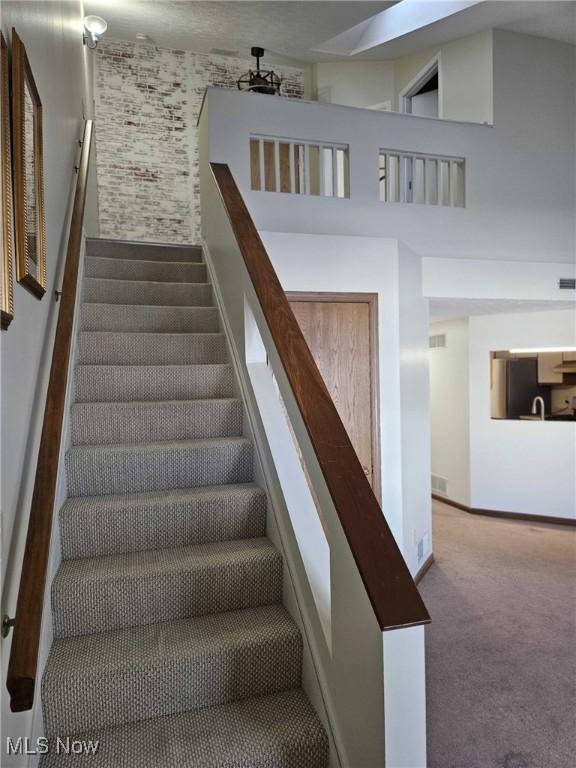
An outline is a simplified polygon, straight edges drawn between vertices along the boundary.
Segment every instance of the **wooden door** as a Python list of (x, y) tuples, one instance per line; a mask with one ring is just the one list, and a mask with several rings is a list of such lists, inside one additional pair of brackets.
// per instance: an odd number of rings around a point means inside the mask
[(301, 294), (289, 293), (288, 299), (305, 338), (309, 346), (365, 472), (378, 497), (380, 489), (378, 422), (377, 407), (377, 381), (376, 296), (371, 294)]

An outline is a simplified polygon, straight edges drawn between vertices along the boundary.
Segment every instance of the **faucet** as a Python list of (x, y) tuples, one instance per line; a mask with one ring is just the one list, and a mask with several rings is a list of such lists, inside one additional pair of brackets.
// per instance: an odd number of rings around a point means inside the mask
[(531, 410), (532, 415), (536, 415), (538, 411), (537, 405), (539, 401), (541, 406), (540, 412), (540, 416), (541, 420), (545, 420), (545, 407), (543, 398), (540, 396), (538, 396), (533, 399)]

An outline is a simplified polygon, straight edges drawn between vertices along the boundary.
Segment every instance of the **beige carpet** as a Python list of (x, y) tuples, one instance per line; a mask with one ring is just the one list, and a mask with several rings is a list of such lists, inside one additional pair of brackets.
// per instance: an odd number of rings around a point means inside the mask
[(434, 549), (436, 561), (419, 586), (434, 620), (427, 630), (428, 741), (429, 768), (574, 768), (576, 764), (576, 530), (568, 527), (502, 520), (470, 515), (443, 504), (434, 503)]

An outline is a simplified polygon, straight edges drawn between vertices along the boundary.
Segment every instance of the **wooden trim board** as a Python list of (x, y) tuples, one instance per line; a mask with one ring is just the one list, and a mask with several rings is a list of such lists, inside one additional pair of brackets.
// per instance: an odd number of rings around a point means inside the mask
[(435, 558), (432, 552), (425, 561), (417, 572), (414, 578), (415, 584), (418, 585), (431, 567), (435, 563)]
[(432, 494), (433, 499), (471, 514), (497, 518), (523, 521), (531, 523), (547, 523), (572, 527), (576, 527), (576, 519), (529, 514), (480, 508), (474, 508), (460, 503), (443, 496), (436, 494)]

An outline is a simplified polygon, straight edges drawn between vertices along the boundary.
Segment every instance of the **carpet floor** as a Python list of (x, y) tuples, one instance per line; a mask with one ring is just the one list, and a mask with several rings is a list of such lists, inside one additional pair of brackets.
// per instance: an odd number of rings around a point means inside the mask
[(428, 768), (575, 768), (576, 756), (576, 530), (567, 527), (474, 516), (440, 503), (434, 503), (433, 524), (435, 563), (419, 585), (433, 620), (427, 630)]

